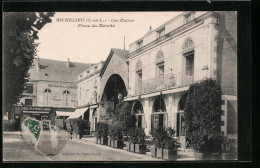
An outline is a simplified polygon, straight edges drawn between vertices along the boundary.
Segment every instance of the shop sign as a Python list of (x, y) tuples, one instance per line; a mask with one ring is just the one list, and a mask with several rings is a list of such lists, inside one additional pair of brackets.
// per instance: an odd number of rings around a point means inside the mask
[(29, 110), (42, 111), (51, 111), (51, 109), (46, 107), (36, 107), (34, 106), (26, 107), (27, 106), (23, 107), (23, 110)]
[(71, 89), (77, 89), (77, 86), (69, 85), (55, 84), (48, 84), (48, 87), (54, 88), (52, 87), (57, 88)]

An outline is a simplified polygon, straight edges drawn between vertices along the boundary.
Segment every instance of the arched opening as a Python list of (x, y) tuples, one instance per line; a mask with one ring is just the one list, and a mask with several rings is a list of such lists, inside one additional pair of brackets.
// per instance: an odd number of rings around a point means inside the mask
[(143, 107), (141, 102), (140, 101), (136, 101), (133, 105), (132, 110), (132, 114), (136, 116), (136, 126), (139, 128), (145, 128), (146, 126), (145, 121), (145, 117)]
[(177, 120), (177, 127), (176, 134), (178, 137), (181, 136), (185, 136), (185, 130), (184, 126), (185, 126), (184, 116), (184, 112), (185, 104), (187, 97), (188, 94), (186, 92), (180, 99), (178, 105)]
[(112, 74), (114, 75), (111, 75), (106, 84), (104, 90), (101, 100), (103, 102), (108, 104), (110, 109), (110, 110), (114, 112), (116, 106), (119, 102), (118, 95), (121, 94), (122, 94), (123, 97), (127, 96), (127, 90), (125, 84), (125, 83), (121, 77), (121, 76), (117, 74)]
[(50, 89), (45, 89), (44, 92), (44, 96), (43, 101), (44, 99), (43, 103), (44, 102), (43, 104), (45, 105), (49, 105), (49, 102), (51, 91)]
[(69, 102), (68, 98), (69, 100), (68, 95), (71, 93), (67, 90), (66, 90), (63, 92), (63, 96), (65, 100), (64, 101), (64, 106), (67, 107), (68, 105), (68, 100)]
[(165, 103), (163, 99), (163, 95), (159, 95), (161, 96), (158, 96), (155, 100), (153, 104), (153, 108), (151, 120), (152, 120), (151, 123), (151, 127), (152, 129), (157, 128), (167, 127), (168, 121), (168, 116)]

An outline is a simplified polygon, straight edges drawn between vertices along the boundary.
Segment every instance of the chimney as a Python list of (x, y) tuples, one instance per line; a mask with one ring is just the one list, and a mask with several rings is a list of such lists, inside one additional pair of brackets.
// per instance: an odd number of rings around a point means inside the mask
[(150, 31), (152, 30), (152, 26), (149, 27)]
[(67, 58), (67, 66), (69, 69), (70, 65), (70, 58)]
[(40, 59), (37, 55), (35, 62), (36, 60), (35, 65), (36, 63), (36, 71), (38, 72), (40, 69)]

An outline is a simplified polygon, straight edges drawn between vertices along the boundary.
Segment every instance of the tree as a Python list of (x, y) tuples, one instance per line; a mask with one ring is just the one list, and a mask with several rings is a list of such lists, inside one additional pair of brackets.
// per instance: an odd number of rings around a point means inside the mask
[(211, 79), (207, 79), (198, 84), (191, 85), (188, 91), (188, 95), (185, 103), (184, 114), (186, 133), (187, 137), (191, 140), (191, 146), (198, 152), (206, 153), (219, 152), (221, 149), (221, 100), (221, 88), (219, 84), (215, 81)]
[[(4, 112), (11, 112), (15, 106), (19, 101), (25, 88), (25, 83), (29, 81), (29, 76), (28, 71), (32, 65), (33, 60), (36, 55), (37, 50), (36, 49), (38, 44), (34, 41), (38, 38), (37, 34), (40, 29), (46, 24), (51, 22), (51, 17), (53, 17), (55, 13), (53, 12), (8, 12), (3, 14), (3, 38), (4, 46), (3, 44), (4, 55), (3, 59), (4, 89)], [(11, 115), (9, 115), (10, 120)]]
[(131, 114), (131, 105), (129, 103), (125, 102), (121, 102), (116, 105), (115, 112), (109, 114), (110, 120), (110, 124), (116, 125), (116, 127), (118, 127), (122, 130), (124, 135), (128, 135), (129, 132), (131, 128), (135, 127), (136, 120), (135, 116)]

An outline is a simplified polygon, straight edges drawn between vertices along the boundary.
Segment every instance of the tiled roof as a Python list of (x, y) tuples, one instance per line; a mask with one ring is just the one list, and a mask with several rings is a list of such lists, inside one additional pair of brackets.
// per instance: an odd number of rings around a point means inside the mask
[(128, 58), (125, 56), (130, 52), (127, 50), (125, 50), (113, 48), (110, 50), (112, 50), (118, 55), (126, 61)]
[(77, 76), (93, 64), (86, 63), (70, 62), (70, 67), (67, 66), (67, 61), (62, 61), (47, 59), (40, 58), (39, 60), (40, 64), (40, 68), (37, 72), (36, 60), (34, 60), (33, 64), (34, 66), (29, 70), (30, 76), (30, 80), (40, 80), (53, 81), (72, 82), (77, 82), (78, 78), (79, 77)]
[(120, 49), (112, 48), (109, 54), (109, 55), (104, 63), (104, 64), (101, 70), (100, 74), (101, 78), (106, 69), (113, 55), (113, 53), (115, 53), (126, 62), (128, 60), (127, 55), (129, 52), (128, 50), (124, 50)]

